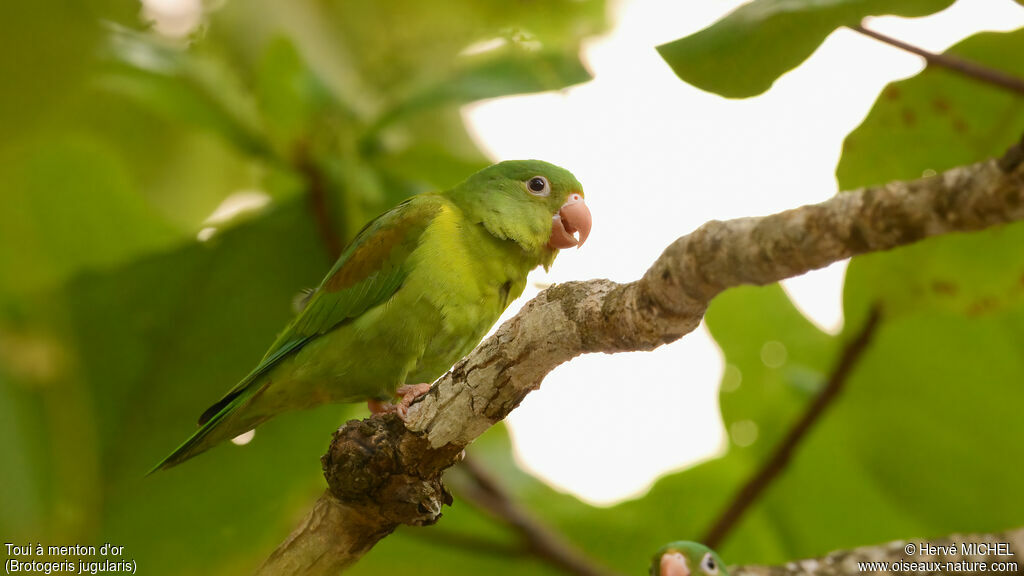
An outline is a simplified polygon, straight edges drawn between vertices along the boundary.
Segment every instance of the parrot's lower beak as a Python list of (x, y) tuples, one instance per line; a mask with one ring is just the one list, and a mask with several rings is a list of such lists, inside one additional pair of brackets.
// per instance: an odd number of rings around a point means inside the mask
[[(589, 235), (592, 224), (591, 214), (583, 199), (582, 195), (578, 193), (572, 193), (552, 219), (552, 228), (548, 246), (553, 249), (562, 249), (582, 246)], [(578, 238), (574, 235), (578, 232)]]
[(690, 571), (685, 556), (677, 552), (672, 553), (667, 553), (662, 556), (660, 563), (660, 576), (690, 576)]

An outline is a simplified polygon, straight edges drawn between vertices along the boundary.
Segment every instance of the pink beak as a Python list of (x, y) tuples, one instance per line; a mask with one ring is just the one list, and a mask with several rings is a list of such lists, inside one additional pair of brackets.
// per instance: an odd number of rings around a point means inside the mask
[[(582, 246), (589, 235), (592, 224), (592, 216), (580, 193), (571, 193), (556, 215), (552, 219), (552, 228), (548, 246), (553, 249), (562, 249)], [(574, 234), (578, 233), (578, 239)]]
[(660, 562), (660, 576), (690, 576), (690, 571), (685, 556), (678, 552), (671, 552), (663, 555)]

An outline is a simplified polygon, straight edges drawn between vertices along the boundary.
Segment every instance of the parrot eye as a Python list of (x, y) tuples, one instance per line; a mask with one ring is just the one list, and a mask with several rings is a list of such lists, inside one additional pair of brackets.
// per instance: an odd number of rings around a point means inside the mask
[(536, 176), (526, 181), (526, 187), (531, 194), (538, 196), (548, 196), (550, 193), (550, 185), (547, 179), (541, 176)]
[(705, 571), (707, 573), (713, 575), (718, 573), (718, 567), (711, 553), (709, 551), (703, 558), (701, 562), (701, 566)]

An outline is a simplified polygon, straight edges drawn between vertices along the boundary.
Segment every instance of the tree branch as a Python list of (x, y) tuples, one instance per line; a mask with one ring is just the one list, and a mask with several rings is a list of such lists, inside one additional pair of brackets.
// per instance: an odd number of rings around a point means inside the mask
[[(1017, 573), (1024, 571), (1024, 528), (999, 533), (985, 534), (951, 535), (945, 538), (931, 539), (924, 538), (906, 541), (895, 541), (880, 545), (833, 552), (821, 558), (791, 562), (778, 566), (742, 566), (729, 568), (732, 576), (852, 576), (863, 574), (987, 574), (994, 572)], [(891, 566), (895, 562), (944, 563), (942, 567), (931, 566), (923, 569)], [(981, 553), (966, 553), (961, 544), (987, 544), (996, 546)], [(922, 544), (942, 547), (942, 551), (935, 553), (922, 553)], [(1016, 568), (1004, 564), (1000, 569), (994, 569), (994, 563), (1015, 563)], [(890, 563), (885, 569), (878, 564), (859, 566), (860, 562), (869, 563)], [(949, 554), (949, 546), (954, 546), (956, 553)], [(986, 563), (986, 568), (980, 568), (979, 563)], [(908, 545), (912, 545), (914, 549), (908, 551)]]
[(943, 68), (968, 77), (1020, 95), (1024, 95), (1024, 79), (980, 64), (976, 62), (960, 58), (951, 54), (940, 54), (931, 52), (869, 29), (859, 24), (848, 26), (853, 30), (876, 40), (922, 57), (929, 66)]
[(785, 468), (799, 444), (840, 393), (850, 375), (871, 342), (878, 326), (881, 314), (877, 306), (871, 312), (856, 337), (846, 345), (835, 368), (824, 387), (761, 467), (736, 494), (733, 500), (717, 519), (701, 542), (712, 548), (718, 548), (726, 536), (764, 491)]
[(334, 574), (357, 559), (400, 524), (421, 525), (436, 522), (450, 497), (441, 484), (441, 472), (457, 462), (464, 447), (517, 406), (553, 368), (583, 353), (649, 350), (680, 338), (698, 325), (711, 299), (726, 288), (747, 284), (766, 285), (862, 253), (892, 249), (936, 235), (977, 230), (1024, 218), (1024, 168), (1019, 150), (998, 163), (993, 160), (953, 169), (936, 176), (842, 193), (826, 201), (763, 217), (709, 222), (671, 244), (640, 280), (623, 285), (607, 280), (566, 283), (546, 289), (438, 381), (410, 409), (404, 425), (394, 414), (350, 422), (337, 431), (323, 463), (329, 488), (306, 518), (264, 564), (259, 573)]
[(335, 224), (329, 204), (328, 185), (325, 176), (313, 157), (307, 142), (300, 142), (297, 146), (294, 155), (294, 164), (297, 170), (301, 172), (308, 187), (307, 200), (320, 239), (332, 263), (340, 256), (343, 248), (342, 241), (342, 235)]

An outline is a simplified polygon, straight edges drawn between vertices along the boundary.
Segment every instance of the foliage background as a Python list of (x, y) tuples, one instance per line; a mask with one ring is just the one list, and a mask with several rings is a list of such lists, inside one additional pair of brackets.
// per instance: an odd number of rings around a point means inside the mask
[[(83, 3), (48, 0), (4, 6), (0, 26), (0, 66), (9, 89), (0, 91), (0, 457), (0, 539), (17, 543), (122, 545), (148, 574), (247, 574), (281, 540), (323, 487), (317, 462), (332, 429), (361, 408), (336, 406), (277, 418), (260, 429), (260, 442), (144, 479), (143, 473), (192, 427), (195, 415), (249, 368), (291, 313), (292, 296), (317, 282), (332, 260), (330, 252), (368, 219), (408, 195), (453, 184), (488, 161), (468, 136), (458, 111), (462, 104), (496, 96), (557, 89), (588, 80), (579, 45), (608, 28), (604, 1), (506, 2), (227, 2), (207, 7), (200, 29), (184, 40), (149, 31), (130, 0)], [(821, 387), (838, 353), (875, 302), (885, 307), (883, 325), (843, 395), (809, 436), (786, 471), (720, 550), (731, 563), (771, 563), (889, 539), (1006, 529), (1024, 524), (1015, 463), (1024, 460), (1024, 421), (1018, 416), (1024, 392), (1024, 227), (1017, 225), (979, 234), (933, 239), (906, 249), (854, 259), (845, 284), (846, 332), (832, 337), (805, 320), (778, 286), (732, 290), (715, 301), (706, 319), (728, 362), (720, 398), (725, 425), (750, 421), (761, 433), (756, 444), (733, 438), (725, 456), (664, 478), (643, 498), (599, 509), (552, 490), (514, 466), (504, 428), (498, 426), (470, 448), (527, 507), (602, 563), (626, 573), (640, 573), (652, 550), (669, 540), (699, 537)], [(841, 189), (907, 178), (995, 156), (1024, 132), (1022, 97), (936, 69), (887, 87), (864, 123), (848, 137), (837, 173)], [(700, 33), (661, 48), (681, 79), (732, 98), (755, 95), (809, 55), (832, 29), (882, 11), (919, 16), (943, 9), (949, 1), (795, 3), (759, 0)], [(354, 568), (358, 575), (414, 570), (423, 574), (554, 572), (525, 554), (506, 555), (450, 544), (454, 533), (514, 547), (516, 535), (459, 499), (460, 475), (450, 477), (457, 503), (434, 528), (397, 531)], [(1024, 77), (1024, 31), (978, 34), (950, 51)], [(220, 222), (206, 218), (230, 196), (244, 209)], [(766, 342), (787, 351), (781, 362), (764, 355)], [(465, 50), (490, 40), (491, 51)]]

